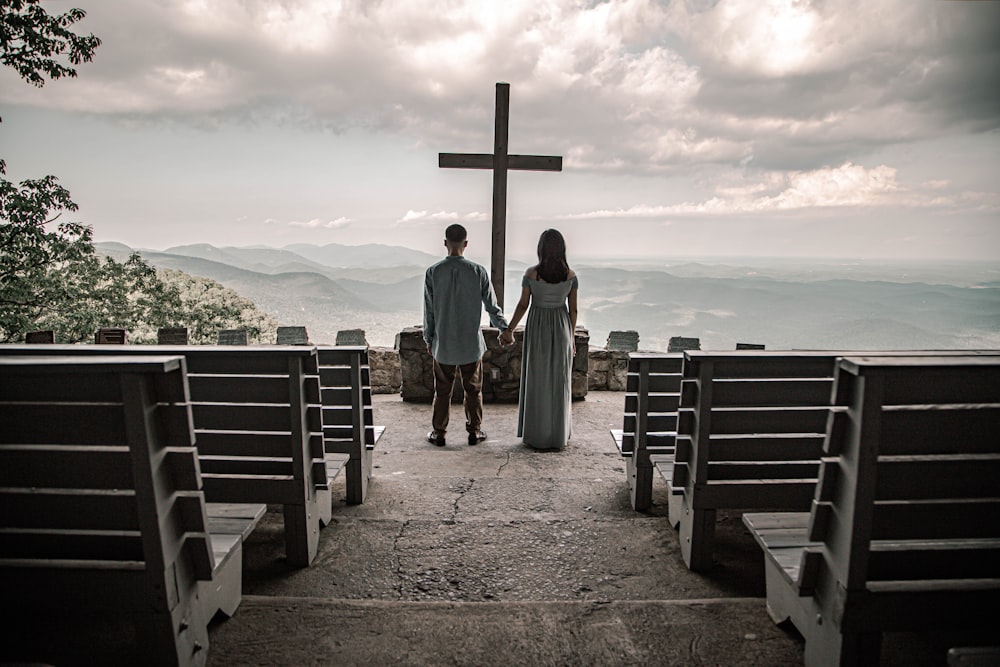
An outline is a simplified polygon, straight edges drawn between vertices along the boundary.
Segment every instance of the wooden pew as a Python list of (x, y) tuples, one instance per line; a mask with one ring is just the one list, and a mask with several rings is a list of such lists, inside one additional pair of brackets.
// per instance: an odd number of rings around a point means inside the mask
[(328, 460), (340, 460), (346, 467), (346, 499), (348, 503), (359, 504), (364, 502), (372, 472), (372, 456), (374, 448), (386, 427), (374, 425), (368, 353), (366, 346), (318, 347), (318, 358), (323, 410), (323, 425), (324, 445)]
[(206, 498), (212, 502), (235, 503), (260, 503), (283, 505), (286, 557), (290, 565), (308, 567), (317, 553), (320, 526), (330, 521), (331, 505), (330, 483), (343, 466), (343, 461), (326, 460), (323, 444), (317, 348), (304, 346), (186, 346), (0, 345), (0, 354), (53, 354), (87, 356), (97, 354), (131, 355), (157, 353), (183, 355), (186, 359), (197, 445)]
[[(716, 514), (718, 509), (804, 511), (809, 508), (818, 473), (834, 371), (838, 357), (860, 353), (840, 351), (767, 351), (713, 352), (687, 351), (685, 357), (677, 431), (675, 458), (659, 457), (654, 466), (671, 489), (668, 515), (672, 525), (679, 528), (682, 557), (691, 569), (699, 572), (711, 568)], [(997, 355), (997, 350), (974, 351), (894, 351), (877, 353), (884, 356), (955, 355)]]
[(618, 451), (626, 459), (627, 475), (633, 509), (644, 511), (650, 507), (652, 499), (653, 464), (665, 458), (672, 461), (674, 452), (681, 373), (683, 354), (677, 353), (631, 352), (629, 356), (627, 373), (623, 428), (610, 430)]
[(194, 441), (184, 359), (178, 356), (88, 357), (0, 356), (0, 587), (8, 613), (42, 616), (36, 626), (47, 643), (40, 648), (21, 636), (0, 646), (0, 660), (48, 660), (46, 655), (18, 656), (18, 650), (58, 651), (60, 642), (48, 639), (54, 630), (46, 615), (71, 610), (80, 614), (108, 611), (135, 624), (138, 651), (146, 665), (204, 665), (209, 647), (207, 625), (218, 609), (231, 616), (241, 600), (242, 540), (264, 513), (266, 506), (224, 508), (214, 520), (207, 511)]
[(703, 572), (711, 567), (717, 509), (808, 511), (816, 484), (837, 355), (831, 352), (772, 352), (754, 351), (715, 353), (691, 351), (685, 353), (675, 456), (658, 460), (655, 468), (672, 489), (668, 513), (672, 526), (679, 527), (682, 556), (690, 569)]
[(744, 522), (764, 550), (768, 610), (775, 622), (791, 621), (805, 638), (805, 664), (810, 666), (879, 664), (881, 632), (985, 628), (995, 638), (997, 609), (1000, 604), (1000, 453), (1000, 357), (848, 357), (839, 362), (834, 389), (835, 406), (829, 418), (820, 475), (810, 513), (744, 514)]

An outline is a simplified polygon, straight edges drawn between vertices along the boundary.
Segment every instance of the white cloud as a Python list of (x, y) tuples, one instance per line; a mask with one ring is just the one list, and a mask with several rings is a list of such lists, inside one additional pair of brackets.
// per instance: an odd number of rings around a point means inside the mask
[(473, 213), (462, 216), (458, 212), (440, 211), (432, 213), (425, 210), (415, 211), (411, 209), (406, 212), (397, 222), (401, 224), (419, 222), (426, 222), (457, 221), (461, 218), (468, 220), (480, 219), (476, 217), (469, 216), (479, 216), (479, 213)]
[(325, 229), (341, 229), (351, 225), (352, 219), (345, 217), (340, 217), (333, 220), (326, 220), (319, 218), (314, 218), (307, 221), (290, 221), (286, 224), (290, 226), (314, 229), (320, 228)]
[(898, 182), (896, 169), (883, 165), (869, 169), (849, 162), (838, 167), (803, 172), (771, 173), (764, 180), (740, 185), (724, 185), (717, 188), (715, 196), (699, 202), (687, 202), (670, 205), (650, 205), (640, 204), (627, 208), (576, 213), (558, 216), (564, 220), (613, 219), (656, 219), (674, 216), (723, 215), (782, 212), (836, 208), (873, 208), (890, 206), (929, 209), (958, 207), (977, 212), (1000, 212), (1000, 195), (993, 193), (969, 192), (942, 194), (938, 191), (948, 186), (946, 182), (934, 181), (911, 189)]

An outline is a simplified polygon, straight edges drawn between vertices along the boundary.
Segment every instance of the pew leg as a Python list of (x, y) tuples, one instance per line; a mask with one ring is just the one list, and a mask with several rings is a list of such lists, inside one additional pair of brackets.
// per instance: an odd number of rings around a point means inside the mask
[(691, 571), (708, 571), (712, 566), (712, 558), (716, 517), (716, 511), (712, 509), (693, 509), (688, 507), (686, 498), (683, 503), (680, 524), (680, 539), (682, 558)]
[(366, 495), (368, 476), (364, 460), (364, 453), (361, 458), (353, 458), (349, 459), (345, 466), (345, 474), (346, 502), (349, 504), (362, 504)]
[(161, 665), (165, 667), (182, 666), (195, 666), (200, 667), (206, 664), (209, 644), (207, 622), (194, 590), (191, 590), (172, 611), (137, 610), (133, 612), (137, 643), (140, 652), (150, 665)]
[(683, 491), (671, 486), (668, 490), (669, 494), (668, 499), (668, 522), (676, 531), (679, 527), (681, 519), (683, 500)]
[(319, 514), (314, 497), (304, 504), (298, 505), (284, 505), (284, 525), (286, 556), (287, 562), (296, 567), (308, 567), (315, 557), (318, 550), (319, 532)]
[(878, 665), (880, 660), (881, 633), (877, 632), (854, 632), (842, 634), (832, 622), (815, 622), (806, 637), (804, 660), (806, 667), (851, 667), (857, 665)]
[(633, 508), (637, 511), (646, 511), (651, 507), (652, 501), (653, 468), (648, 459), (643, 457), (634, 451), (632, 456), (627, 458), (627, 470), (630, 494), (630, 500)]
[(317, 489), (316, 495), (317, 511), (319, 522), (321, 527), (327, 526), (332, 520), (332, 490), (328, 487), (323, 489)]
[(242, 595), (242, 569), (243, 563), (242, 540), (227, 554), (225, 562), (216, 567), (214, 575), (210, 581), (198, 581), (198, 594), (204, 617), (207, 621), (211, 621), (215, 616), (217, 612), (222, 612), (227, 618), (232, 617), (241, 601)]

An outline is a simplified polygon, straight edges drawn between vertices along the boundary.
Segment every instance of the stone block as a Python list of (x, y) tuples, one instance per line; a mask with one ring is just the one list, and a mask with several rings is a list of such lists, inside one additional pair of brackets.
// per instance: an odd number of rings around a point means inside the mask
[(736, 345), (736, 350), (764, 350), (766, 346), (762, 344), (740, 343), (738, 342)]
[(189, 341), (188, 334), (188, 329), (185, 327), (166, 327), (158, 329), (157, 336), (157, 345), (187, 345)]
[(231, 329), (219, 331), (217, 345), (227, 345), (244, 346), (248, 344), (248, 331), (244, 328), (239, 329)]
[(700, 339), (676, 336), (669, 339), (668, 346), (668, 352), (679, 352), (687, 350), (700, 350)]
[(350, 329), (348, 330), (341, 330), (337, 332), (336, 339), (336, 345), (341, 346), (368, 346), (364, 329)]
[(50, 330), (38, 331), (27, 332), (25, 335), (25, 344), (54, 344), (55, 342), (54, 331)]
[(625, 331), (611, 331), (607, 340), (606, 349), (613, 351), (624, 351), (626, 352), (638, 350), (639, 336), (638, 332), (633, 330), (627, 330)]
[(309, 345), (309, 340), (307, 331), (305, 326), (279, 326), (277, 329), (276, 344), (281, 345)]
[(126, 329), (109, 327), (110, 328), (102, 328), (97, 331), (95, 335), (95, 343), (107, 345), (123, 344), (127, 344), (127, 333)]

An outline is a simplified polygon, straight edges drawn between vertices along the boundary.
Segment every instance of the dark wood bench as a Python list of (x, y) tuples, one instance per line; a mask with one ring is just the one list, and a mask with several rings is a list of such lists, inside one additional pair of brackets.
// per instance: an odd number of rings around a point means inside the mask
[(204, 665), (208, 648), (207, 624), (218, 610), (230, 616), (241, 602), (242, 540), (264, 513), (265, 505), (216, 507), (216, 517), (205, 503), (194, 440), (184, 359), (178, 356), (86, 357), (0, 356), (0, 587), (8, 613), (42, 616), (36, 625), (46, 644), (11, 640), (0, 648), (0, 660), (48, 660), (46, 655), (17, 655), (18, 650), (54, 650), (60, 641), (47, 639), (59, 630), (46, 617), (53, 612), (110, 612), (135, 625), (138, 652), (148, 665)]
[(839, 362), (820, 475), (810, 513), (744, 514), (744, 522), (764, 550), (768, 610), (775, 622), (791, 621), (805, 638), (805, 665), (845, 665), (878, 664), (881, 632), (983, 628), (995, 638), (1000, 585), (1000, 357), (848, 357)]
[[(686, 351), (680, 402), (675, 457), (659, 456), (653, 465), (670, 489), (668, 515), (671, 524), (679, 529), (682, 555), (691, 570), (702, 571), (711, 568), (717, 509), (805, 511), (809, 508), (817, 478), (836, 363), (840, 356), (860, 353), (839, 351), (752, 351), (733, 352)], [(997, 355), (997, 350), (932, 352), (940, 356), (967, 355)], [(910, 356), (931, 354), (920, 351), (878, 352), (884, 356)]]
[(318, 355), (323, 411), (323, 424), (324, 444), (328, 459), (343, 461), (346, 468), (346, 502), (353, 504), (364, 503), (372, 470), (372, 456), (374, 448), (386, 427), (374, 425), (368, 352), (365, 346), (318, 347)]
[(315, 346), (188, 346), (0, 345), (0, 354), (140, 355), (153, 353), (183, 355), (186, 360), (198, 454), (206, 497), (210, 502), (237, 503), (262, 503), (283, 506), (287, 563), (300, 567), (309, 566), (317, 552), (320, 526), (329, 522), (331, 511), (331, 482), (345, 462), (325, 459), (317, 355)]
[(679, 528), (682, 555), (689, 568), (698, 572), (711, 568), (717, 509), (808, 511), (817, 479), (837, 355), (831, 352), (777, 352), (755, 351), (717, 353), (690, 351), (685, 353), (678, 422), (676, 451), (673, 458), (662, 457), (655, 468), (671, 490), (668, 518), (672, 525)]
[(673, 458), (676, 434), (677, 416), (683, 355), (677, 353), (631, 352), (628, 360), (623, 428), (610, 430), (619, 453), (625, 458), (631, 503), (635, 510), (644, 511), (650, 507), (652, 500), (653, 465), (663, 457)]

